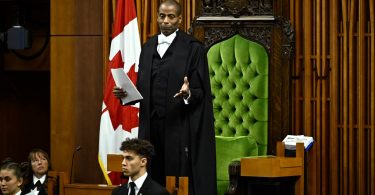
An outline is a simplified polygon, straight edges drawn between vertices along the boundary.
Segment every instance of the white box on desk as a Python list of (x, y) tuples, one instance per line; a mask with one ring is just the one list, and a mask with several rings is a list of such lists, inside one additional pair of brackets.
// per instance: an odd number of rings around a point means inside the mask
[(285, 149), (290, 150), (296, 150), (296, 143), (304, 143), (305, 152), (306, 151), (308, 151), (312, 146), (314, 142), (314, 141), (313, 137), (301, 135), (288, 135), (284, 138), (283, 142), (285, 145)]

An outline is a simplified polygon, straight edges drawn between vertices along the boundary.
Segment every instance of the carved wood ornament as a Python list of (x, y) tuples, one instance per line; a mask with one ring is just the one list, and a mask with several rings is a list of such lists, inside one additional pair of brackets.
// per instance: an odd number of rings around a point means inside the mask
[(272, 0), (261, 0), (257, 1), (245, 0), (204, 0), (202, 3), (202, 15), (209, 16), (232, 16), (236, 17), (243, 16), (257, 16), (272, 15)]

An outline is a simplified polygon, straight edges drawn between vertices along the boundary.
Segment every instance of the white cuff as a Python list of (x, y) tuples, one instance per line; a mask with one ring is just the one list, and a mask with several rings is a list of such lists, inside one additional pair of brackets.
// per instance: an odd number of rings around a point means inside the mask
[(188, 94), (189, 94), (187, 98), (185, 98), (187, 99), (183, 98), (185, 104), (188, 105), (189, 104), (189, 100), (191, 96), (191, 92), (189, 89)]

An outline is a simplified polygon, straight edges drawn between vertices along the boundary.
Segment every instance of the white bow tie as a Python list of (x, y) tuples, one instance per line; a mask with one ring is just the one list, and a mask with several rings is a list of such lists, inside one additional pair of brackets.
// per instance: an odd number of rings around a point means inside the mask
[(173, 34), (167, 37), (162, 34), (161, 33), (158, 37), (158, 44), (162, 44), (165, 43), (171, 44), (175, 37), (174, 35), (173, 37)]

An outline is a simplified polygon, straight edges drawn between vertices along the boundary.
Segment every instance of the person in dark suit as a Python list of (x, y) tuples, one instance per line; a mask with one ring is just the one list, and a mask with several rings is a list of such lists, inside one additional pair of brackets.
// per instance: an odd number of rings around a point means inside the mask
[(48, 193), (47, 185), (48, 179), (47, 173), (51, 166), (50, 165), (50, 160), (49, 156), (44, 150), (40, 149), (34, 149), (29, 153), (28, 158), (28, 162), (29, 170), (26, 180), (27, 178), (26, 183), (23, 190), (26, 194), (32, 192), (32, 191), (36, 193), (33, 194), (43, 195), (47, 195)]
[[(137, 83), (137, 88), (143, 97), (140, 102), (139, 125), (138, 138), (147, 139), (154, 145), (156, 154), (150, 172), (155, 181), (164, 185), (166, 176), (187, 176), (189, 180), (189, 195), (216, 195), (216, 173), (215, 138), (212, 101), (206, 50), (203, 44), (178, 28), (182, 20), (181, 6), (176, 0), (167, 0), (160, 3), (157, 20), (161, 33), (152, 37), (143, 45), (140, 56)], [(126, 98), (126, 91), (118, 87), (114, 87), (113, 92), (117, 98)]]
[(149, 142), (145, 140), (137, 139), (132, 139), (122, 142), (120, 149), (123, 153), (122, 169), (124, 175), (129, 177), (128, 184), (123, 185), (116, 188), (112, 191), (112, 195), (169, 195), (168, 191), (163, 187), (159, 184), (155, 182), (147, 172), (147, 167), (150, 165), (152, 156), (154, 155), (154, 149), (153, 145)]

